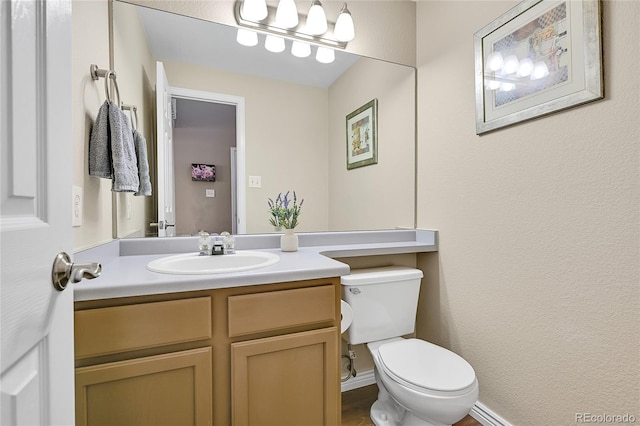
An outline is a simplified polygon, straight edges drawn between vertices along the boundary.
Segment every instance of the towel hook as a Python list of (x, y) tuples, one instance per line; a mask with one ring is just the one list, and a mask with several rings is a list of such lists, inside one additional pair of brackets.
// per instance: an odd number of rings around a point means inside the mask
[(99, 69), (97, 65), (91, 63), (90, 70), (90, 74), (93, 80), (97, 80), (102, 77), (105, 78), (105, 93), (108, 101), (112, 102), (109, 86), (110, 79), (113, 79), (115, 89), (118, 102), (116, 103), (119, 105), (121, 104), (121, 100), (117, 80), (116, 72), (112, 70)]

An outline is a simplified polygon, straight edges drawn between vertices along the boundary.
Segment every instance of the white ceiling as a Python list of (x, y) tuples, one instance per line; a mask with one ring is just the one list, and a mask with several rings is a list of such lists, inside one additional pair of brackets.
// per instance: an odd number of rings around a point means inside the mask
[(341, 74), (358, 60), (359, 56), (342, 51), (336, 50), (336, 60), (330, 64), (321, 64), (314, 59), (315, 48), (312, 48), (312, 56), (305, 58), (297, 58), (290, 53), (291, 41), (286, 41), (287, 49), (281, 53), (271, 53), (264, 48), (264, 35), (259, 35), (259, 44), (250, 48), (236, 43), (236, 29), (233, 27), (138, 6), (139, 15), (147, 35), (149, 47), (153, 57), (159, 60), (170, 60), (196, 64), (201, 66), (219, 68), (231, 71), (324, 88), (329, 87)]

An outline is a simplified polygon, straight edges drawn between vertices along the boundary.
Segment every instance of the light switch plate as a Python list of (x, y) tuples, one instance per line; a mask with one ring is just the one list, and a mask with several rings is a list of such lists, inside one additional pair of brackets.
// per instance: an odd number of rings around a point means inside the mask
[(256, 188), (261, 188), (261, 176), (249, 176), (249, 187)]
[(215, 190), (213, 189), (206, 189), (206, 196), (207, 198), (211, 198), (215, 197)]
[(82, 225), (83, 200), (83, 192), (82, 187), (72, 186), (72, 227), (78, 227)]

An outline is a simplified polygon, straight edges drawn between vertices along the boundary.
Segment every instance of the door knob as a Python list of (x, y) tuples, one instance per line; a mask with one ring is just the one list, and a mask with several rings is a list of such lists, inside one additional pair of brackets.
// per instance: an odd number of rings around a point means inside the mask
[(99, 277), (102, 271), (102, 267), (100, 263), (72, 263), (69, 255), (65, 252), (61, 252), (56, 257), (53, 264), (52, 273), (52, 279), (54, 288), (62, 292), (66, 287), (69, 281), (72, 283), (76, 283), (85, 278), (88, 279)]

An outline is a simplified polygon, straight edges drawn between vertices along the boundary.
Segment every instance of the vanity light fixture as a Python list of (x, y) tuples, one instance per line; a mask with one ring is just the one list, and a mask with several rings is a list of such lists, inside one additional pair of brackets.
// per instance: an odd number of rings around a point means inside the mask
[(250, 30), (239, 28), (237, 32), (237, 36), (236, 39), (239, 44), (250, 47), (258, 44), (258, 36), (256, 32)]
[(295, 28), (299, 23), (297, 8), (294, 0), (280, 0), (278, 5), (276, 11), (275, 23), (280, 27), (288, 29), (291, 28)]
[(271, 35), (267, 35), (265, 39), (265, 43), (264, 45), (267, 50), (275, 53), (279, 53), (285, 50), (285, 42), (283, 38), (278, 36)]
[(311, 46), (309, 43), (298, 41), (293, 41), (292, 45), (291, 52), (294, 56), (301, 58), (304, 58), (310, 56), (311, 52)]
[(355, 38), (355, 33), (352, 16), (345, 3), (342, 7), (335, 23), (327, 21), (326, 14), (319, 0), (312, 0), (307, 16), (299, 14), (294, 0), (279, 0), (277, 8), (267, 5), (265, 0), (236, 0), (235, 11), (235, 17), (239, 26), (237, 40), (241, 44), (248, 46), (253, 46), (257, 44), (256, 36), (249, 36), (247, 32), (267, 34), (264, 47), (273, 52), (281, 52), (285, 48), (283, 39), (288, 39), (293, 41), (291, 52), (294, 56), (303, 58), (311, 55), (311, 46), (317, 46), (316, 59), (321, 62), (326, 63), (335, 61), (335, 53), (332, 49), (345, 49), (348, 42)]
[(339, 41), (344, 42), (348, 42), (354, 39), (355, 36), (353, 19), (350, 12), (347, 7), (347, 4), (345, 3), (342, 8), (337, 18), (334, 30), (334, 37)]
[(242, 15), (247, 19), (259, 21), (265, 19), (268, 14), (268, 10), (266, 0), (244, 0), (242, 4)]
[(328, 28), (327, 20), (325, 12), (319, 0), (313, 0), (312, 4), (309, 10), (306, 21), (306, 30), (309, 34), (314, 35), (321, 35), (327, 32)]
[(335, 54), (334, 50), (329, 48), (323, 47), (318, 47), (316, 54), (316, 59), (318, 62), (325, 63), (330, 63), (334, 61), (335, 59)]

